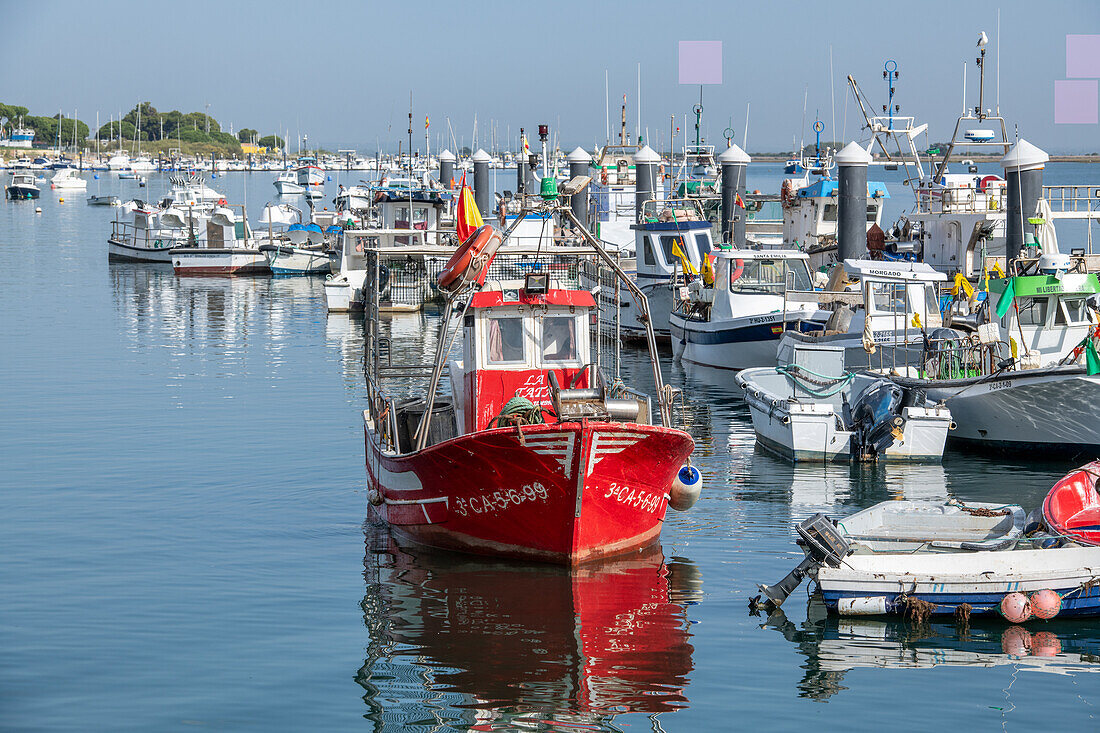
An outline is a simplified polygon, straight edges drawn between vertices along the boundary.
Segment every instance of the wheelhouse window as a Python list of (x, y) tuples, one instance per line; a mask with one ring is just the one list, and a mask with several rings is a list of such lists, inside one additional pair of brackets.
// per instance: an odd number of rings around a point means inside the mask
[(711, 237), (707, 234), (696, 234), (695, 237), (697, 248), (701, 256), (705, 256), (711, 252)]
[(643, 260), (646, 265), (655, 267), (656, 263), (653, 247), (654, 245), (650, 237), (644, 237), (642, 242), (643, 254)]
[(730, 290), (736, 293), (764, 293), (781, 295), (785, 289), (805, 291), (813, 289), (807, 265), (803, 260), (790, 261), (778, 260), (751, 260), (733, 259), (730, 266)]
[(902, 314), (907, 313), (906, 288), (905, 284), (895, 283), (870, 282), (869, 286), (872, 305), (875, 312)]
[(1090, 316), (1085, 297), (1066, 297), (1061, 300), (1062, 308), (1056, 311), (1056, 324), (1066, 325), (1086, 323), (1090, 322)]
[(488, 317), (488, 339), (487, 364), (513, 364), (526, 362), (526, 351), (522, 317)]
[(542, 357), (545, 362), (553, 362), (576, 361), (578, 357), (576, 326), (576, 318), (572, 316), (550, 316), (542, 319)]
[(1043, 326), (1046, 324), (1048, 312), (1048, 298), (1041, 298), (1019, 297), (1015, 299), (1015, 305), (1018, 311), (1018, 320), (1020, 325), (1025, 326)]

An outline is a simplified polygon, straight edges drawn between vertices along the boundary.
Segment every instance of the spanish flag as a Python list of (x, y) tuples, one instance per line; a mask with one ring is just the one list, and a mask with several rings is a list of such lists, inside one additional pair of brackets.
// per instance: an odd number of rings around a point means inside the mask
[(466, 184), (466, 176), (465, 171), (462, 176), (456, 214), (456, 227), (459, 240), (465, 242), (473, 232), (484, 224), (482, 217), (474, 200), (472, 191)]
[(744, 201), (739, 193), (735, 194), (735, 205), (743, 210), (747, 208)]

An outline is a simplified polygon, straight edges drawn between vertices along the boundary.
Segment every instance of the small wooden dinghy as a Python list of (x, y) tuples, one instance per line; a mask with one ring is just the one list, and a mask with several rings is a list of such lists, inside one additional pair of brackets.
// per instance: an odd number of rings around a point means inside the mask
[(1080, 543), (1090, 545), (1100, 545), (1100, 494), (1097, 489), (1097, 482), (1100, 477), (1100, 461), (1094, 461), (1069, 473), (1056, 483), (1046, 497), (1043, 504), (1043, 517), (1050, 533), (1067, 536)]

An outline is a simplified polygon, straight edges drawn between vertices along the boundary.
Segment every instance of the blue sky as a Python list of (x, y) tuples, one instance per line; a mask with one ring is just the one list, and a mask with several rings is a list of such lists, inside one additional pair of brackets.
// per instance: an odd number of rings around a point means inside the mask
[[(933, 139), (947, 139), (962, 106), (962, 62), (970, 64), (968, 92), (976, 92), (975, 43), (980, 30), (991, 36), (990, 53), (996, 54), (997, 8), (1001, 10), (1000, 107), (1011, 128), (1050, 152), (1100, 152), (1100, 126), (1054, 124), (1054, 79), (1065, 79), (1065, 34), (1100, 33), (1100, 1), (1084, 0), (898, 3), (844, 2), (641, 2), (609, 4), (568, 0), (534, 4), (507, 2), (291, 2), (240, 3), (191, 0), (187, 3), (3, 2), (5, 34), (0, 46), (0, 101), (27, 106), (40, 115), (74, 111), (90, 125), (146, 99), (159, 109), (202, 110), (205, 104), (225, 128), (256, 127), (263, 133), (288, 130), (331, 148), (392, 149), (406, 136), (410, 89), (413, 94), (414, 146), (423, 146), (423, 117), (430, 117), (433, 149), (450, 121), (455, 138), (470, 143), (476, 112), (481, 146), (486, 148), (491, 124), (501, 138), (544, 121), (559, 128), (563, 146), (602, 144), (605, 137), (604, 70), (609, 75), (613, 130), (626, 92), (628, 130), (637, 126), (637, 69), (640, 62), (642, 130), (666, 148), (671, 114), (682, 129), (699, 89), (677, 84), (677, 41), (722, 40), (724, 45), (723, 84), (704, 88), (705, 130), (715, 144), (731, 121), (740, 144), (749, 104), (748, 149), (785, 151), (802, 131), (804, 91), (809, 95), (805, 139), (816, 110), (830, 129), (835, 101), (836, 137), (857, 138), (856, 111), (844, 80), (851, 73), (875, 104), (884, 104), (883, 61), (894, 58), (901, 73), (896, 100), (903, 112), (930, 124)], [(987, 107), (996, 104), (996, 57), (991, 57), (986, 92)], [(830, 45), (834, 68), (832, 96), (829, 69)]]

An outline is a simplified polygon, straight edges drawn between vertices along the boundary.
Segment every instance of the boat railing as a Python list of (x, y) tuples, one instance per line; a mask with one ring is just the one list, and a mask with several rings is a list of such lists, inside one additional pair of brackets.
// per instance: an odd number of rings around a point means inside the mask
[[(159, 249), (177, 247), (187, 239), (188, 232), (184, 229), (181, 236), (173, 236), (162, 230), (137, 227), (133, 223), (114, 221), (112, 225), (111, 240), (133, 248)], [(202, 234), (196, 230), (196, 237)]]
[(706, 221), (705, 213), (699, 199), (693, 198), (665, 198), (663, 199), (651, 199), (644, 202), (642, 211), (643, 221), (652, 222), (669, 222)]
[(1072, 185), (1043, 185), (1043, 197), (1050, 206), (1052, 214), (1060, 218), (1074, 218), (1089, 219), (1100, 218), (1100, 186), (1070, 184)]
[(943, 214), (956, 213), (998, 213), (1006, 210), (1005, 189), (1001, 188), (984, 191), (973, 187), (952, 188), (934, 187), (921, 187), (916, 190), (917, 210), (922, 212)]

